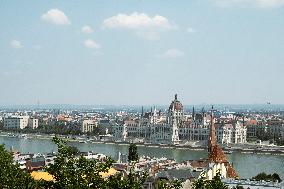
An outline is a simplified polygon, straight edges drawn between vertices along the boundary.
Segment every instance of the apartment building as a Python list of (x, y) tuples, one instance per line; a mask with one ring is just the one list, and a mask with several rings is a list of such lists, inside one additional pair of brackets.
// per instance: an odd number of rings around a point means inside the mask
[(97, 126), (97, 122), (94, 120), (83, 120), (81, 126), (81, 130), (83, 133), (92, 132), (93, 132), (94, 128), (98, 127)]

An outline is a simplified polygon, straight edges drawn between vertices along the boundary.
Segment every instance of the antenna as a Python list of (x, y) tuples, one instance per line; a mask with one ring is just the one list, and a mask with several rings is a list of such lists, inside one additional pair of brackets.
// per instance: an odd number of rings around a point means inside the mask
[(193, 110), (192, 115), (193, 120), (195, 120), (195, 109), (193, 105), (193, 109), (192, 112)]
[(39, 111), (40, 104), (39, 100), (37, 100), (37, 108)]

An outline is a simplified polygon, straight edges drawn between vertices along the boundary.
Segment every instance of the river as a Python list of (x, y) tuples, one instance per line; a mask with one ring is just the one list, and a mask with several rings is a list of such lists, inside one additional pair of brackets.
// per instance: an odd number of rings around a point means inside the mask
[[(236, 152), (227, 155), (230, 162), (232, 162), (234, 167), (242, 179), (243, 178), (250, 178), (256, 175), (261, 172), (272, 173), (278, 173), (283, 181), (284, 177), (284, 156), (269, 155), (257, 154), (244, 154)], [(54, 144), (53, 144), (51, 140), (35, 139), (28, 139), (18, 138), (12, 137), (0, 136), (0, 144), (4, 144), (7, 149), (13, 148), (23, 153), (46, 153), (58, 150)], [(169, 158), (174, 159), (179, 162), (185, 160), (205, 158), (207, 157), (207, 151), (197, 151), (185, 149), (159, 148), (161, 147), (150, 147), (138, 146), (138, 153), (141, 155), (153, 156), (158, 157), (165, 157)], [(128, 145), (106, 144), (81, 143), (75, 142), (70, 142), (70, 144), (76, 146), (82, 151), (93, 151), (98, 153), (102, 153), (112, 157), (117, 160), (119, 151), (124, 154), (128, 153)]]

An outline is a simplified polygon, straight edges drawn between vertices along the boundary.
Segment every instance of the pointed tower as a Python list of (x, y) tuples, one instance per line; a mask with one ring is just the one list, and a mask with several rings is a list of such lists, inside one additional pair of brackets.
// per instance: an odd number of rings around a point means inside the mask
[(224, 152), (220, 146), (218, 145), (216, 135), (216, 130), (214, 122), (214, 110), (212, 105), (211, 114), (211, 120), (210, 133), (208, 143), (208, 159), (210, 163), (218, 164), (220, 165), (224, 165), (226, 169), (225, 171), (223, 170), (221, 170), (220, 174), (224, 176), (226, 178), (238, 178), (238, 174), (230, 164), (228, 161), (226, 156)]
[(178, 100), (177, 95), (178, 94), (175, 94), (174, 99), (171, 104), (168, 110), (168, 114), (167, 117), (168, 123), (171, 127), (172, 133), (172, 141), (174, 144), (178, 144), (179, 140), (179, 128), (182, 124), (183, 118), (183, 107), (182, 103)]
[(176, 93), (173, 101), (172, 101), (168, 110), (168, 122), (172, 124), (174, 119), (176, 119), (177, 124), (179, 127), (183, 119), (183, 107), (182, 103), (178, 100), (177, 95)]
[(212, 105), (211, 114), (211, 118), (210, 129), (210, 133), (208, 141), (208, 152), (211, 153), (213, 149), (217, 144), (216, 132), (214, 120), (214, 112), (213, 112), (214, 110)]

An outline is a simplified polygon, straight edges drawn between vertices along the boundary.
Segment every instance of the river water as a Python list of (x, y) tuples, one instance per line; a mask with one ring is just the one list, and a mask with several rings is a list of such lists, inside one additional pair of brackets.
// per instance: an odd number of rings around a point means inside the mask
[[(236, 152), (227, 155), (230, 162), (232, 162), (234, 167), (242, 179), (243, 178), (250, 178), (256, 175), (261, 172), (272, 173), (278, 173), (283, 181), (284, 177), (284, 156), (269, 155), (257, 154), (244, 154)], [(51, 140), (35, 139), (25, 139), (12, 137), (0, 136), (0, 144), (4, 144), (7, 149), (13, 148), (23, 153), (46, 153), (58, 150), (54, 144), (53, 144)], [(185, 149), (159, 148), (161, 147), (150, 147), (138, 146), (138, 151), (139, 155), (143, 155), (159, 157), (165, 157), (169, 158), (174, 159), (179, 162), (186, 160), (198, 159), (207, 157), (207, 151), (196, 151)], [(106, 144), (81, 143), (75, 142), (71, 142), (70, 144), (77, 147), (82, 151), (92, 151), (110, 156), (116, 160), (117, 160), (119, 152), (126, 154), (128, 153), (128, 145)]]

